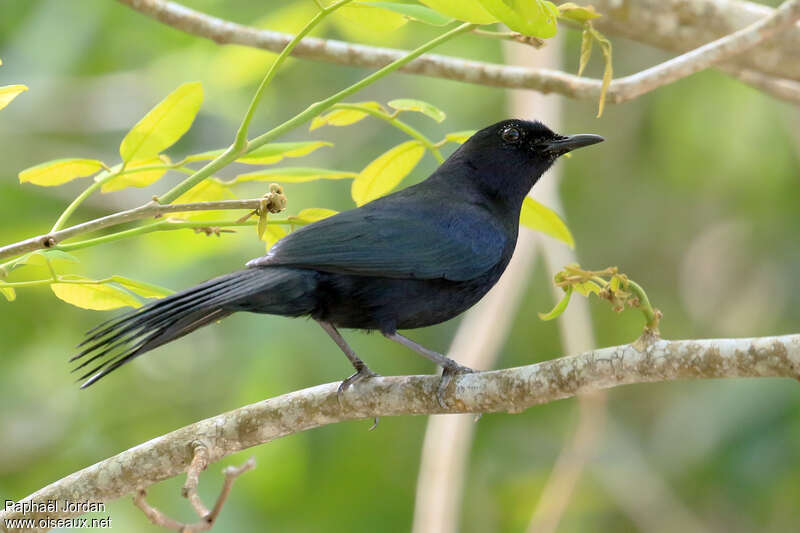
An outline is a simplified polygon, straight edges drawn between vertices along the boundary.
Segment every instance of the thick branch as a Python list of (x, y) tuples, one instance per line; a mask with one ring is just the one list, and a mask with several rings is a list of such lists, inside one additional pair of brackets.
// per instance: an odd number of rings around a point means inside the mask
[[(501, 65), (431, 54), (426, 54), (400, 69), (404, 72), (496, 87), (532, 89), (545, 93), (557, 93), (577, 99), (598, 100), (601, 89), (600, 81), (547, 69)], [(659, 86), (676, 80), (756, 46), (771, 35), (792, 26), (797, 19), (796, 3), (787, 3), (782, 6), (783, 13), (766, 8), (743, 23), (741, 19), (726, 32), (702, 33), (708, 38), (682, 50), (688, 50), (750, 24), (761, 23), (755, 30), (715, 46), (707, 45), (701, 54), (682, 59), (677, 58), (653, 69), (668, 67), (669, 76), (663, 70), (649, 71), (613, 81), (608, 91), (608, 101), (618, 103), (631, 99)], [(213, 40), (220, 44), (237, 44), (279, 52), (291, 40), (292, 35), (249, 27), (200, 13), (176, 3), (162, 0), (117, 0), (144, 14), (182, 31)], [(302, 40), (293, 51), (293, 55), (303, 58), (362, 67), (381, 67), (403, 56), (405, 51), (309, 37)], [(618, 26), (636, 26), (638, 19), (629, 18), (625, 9), (606, 5), (610, 18), (621, 21), (612, 27), (615, 32)], [(703, 17), (698, 16), (693, 19), (698, 25), (697, 32), (709, 25)], [(796, 57), (798, 48), (788, 48), (784, 57)], [(787, 78), (792, 78), (792, 72), (773, 71)], [(796, 34), (800, 39), (800, 29), (791, 28), (792, 40)], [(649, 33), (643, 31), (642, 40), (647, 41)], [(758, 63), (748, 66), (758, 71)], [(729, 2), (737, 6), (743, 2)], [(625, 5), (637, 3), (629, 0)], [(761, 87), (769, 91), (770, 85)], [(795, 79), (800, 80), (800, 72)]]
[(738, 31), (692, 50), (668, 61), (630, 76), (617, 80), (616, 86), (612, 83), (609, 93), (609, 101), (618, 102), (633, 99), (654, 89), (705, 69), (727, 58), (734, 56), (754, 47), (775, 35), (793, 26), (800, 17), (800, 1), (792, 0), (785, 2), (771, 14)]
[[(765, 5), (746, 1), (727, 0), (580, 0), (580, 4), (591, 4), (604, 16), (595, 20), (595, 25), (602, 31), (675, 52), (685, 52), (745, 27), (773, 14), (774, 9)], [(732, 67), (745, 68), (775, 77), (800, 81), (800, 25), (796, 25), (779, 37), (743, 53), (725, 65)]]
[[(743, 339), (656, 341), (641, 352), (632, 345), (607, 348), (522, 367), (456, 376), (445, 398), (450, 410), (441, 408), (436, 397), (439, 376), (406, 376), (373, 378), (351, 387), (340, 402), (337, 396), (338, 383), (316, 386), (250, 405), (201, 421), (145, 443), (61, 479), (25, 498), (22, 502), (39, 502), (68, 499), (101, 502), (112, 500), (185, 472), (193, 460), (195, 442), (200, 439), (208, 449), (208, 460), (211, 464), (233, 453), (291, 434), (340, 421), (412, 414), (519, 412), (532, 406), (602, 389), (628, 384), (686, 379), (704, 379), (730, 377), (782, 377), (797, 378), (800, 373), (800, 334), (786, 336)], [(10, 518), (45, 518), (47, 512), (12, 510), (0, 513), (0, 527)], [(69, 514), (60, 510), (55, 516), (68, 518)]]
[(116, 213), (57, 231), (37, 236), (9, 245), (0, 248), (0, 259), (15, 256), (35, 250), (51, 248), (65, 240), (81, 234), (89, 233), (102, 229), (123, 224), (137, 220), (162, 216), (166, 214), (192, 211), (213, 210), (255, 210), (261, 206), (263, 199), (250, 199), (248, 200), (233, 200), (162, 205), (154, 201), (136, 208)]

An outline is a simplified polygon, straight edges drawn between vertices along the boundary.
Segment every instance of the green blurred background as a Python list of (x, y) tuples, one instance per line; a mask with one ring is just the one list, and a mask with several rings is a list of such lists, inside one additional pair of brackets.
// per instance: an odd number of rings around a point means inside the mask
[[(581, 264), (594, 269), (616, 264), (648, 290), (651, 300), (665, 313), (661, 331), (666, 338), (773, 335), (800, 331), (800, 172), (800, 114), (796, 107), (772, 99), (715, 72), (705, 72), (621, 106), (611, 106), (596, 120), (594, 103), (564, 100), (563, 132), (601, 133), (608, 142), (562, 162), (564, 215), (576, 239)], [(0, 499), (18, 499), (80, 468), (194, 421), (284, 392), (344, 378), (351, 368), (320, 328), (304, 320), (240, 315), (160, 349), (86, 391), (78, 391), (66, 361), (84, 331), (110, 315), (71, 307), (45, 288), (20, 290), (14, 304), (0, 300)], [(227, 144), (272, 53), (218, 45), (174, 30), (107, 0), (0, 0), (0, 85), (23, 83), (31, 88), (0, 113), (0, 243), (5, 244), (46, 231), (63, 208), (86, 184), (86, 179), (53, 189), (18, 184), (17, 172), (39, 162), (64, 157), (89, 157), (117, 163), (120, 138), (146, 111), (184, 81), (202, 80), (207, 97), (194, 127), (169, 153), (175, 157)], [(626, 497), (659, 482), (705, 531), (796, 531), (800, 483), (800, 390), (793, 380), (762, 379), (644, 385), (615, 389), (609, 395), (610, 424), (567, 510), (560, 531), (642, 531), (640, 516), (660, 507), (632, 509)], [(374, 432), (367, 421), (338, 424), (289, 437), (231, 457), (226, 463), (237, 464), (254, 454), (260, 466), (239, 479), (215, 531), (409, 531), (425, 417), (385, 418)], [(569, 399), (514, 415), (486, 415), (477, 423), (464, 497), (462, 531), (524, 531), (554, 461), (576, 423), (576, 402)], [(264, 250), (251, 230), (216, 238), (182, 231), (151, 235), (76, 252), (82, 263), (68, 270), (97, 278), (115, 273), (178, 289), (237, 268)], [(370, 87), (350, 101), (421, 97), (448, 112), (443, 125), (420, 116), (408, 119), (435, 140), (447, 131), (477, 129), (508, 116), (504, 90), (397, 74)], [(292, 60), (267, 92), (251, 131), (259, 133), (365, 75), (362, 69)], [(539, 321), (536, 314), (553, 306), (547, 273), (538, 262), (498, 366), (524, 365), (562, 355), (556, 323)], [(334, 139), (337, 146), (317, 151), (297, 164), (357, 171), (404, 136), (382, 123), (367, 119), (355, 127), (292, 131), (284, 140)], [(185, 5), (238, 22), (293, 32), (309, 16), (312, 2), (191, 0)], [(345, 332), (353, 346), (381, 375), (431, 373), (428, 362), (376, 335)], [(339, 21), (316, 34), (407, 49), (437, 33), (414, 23), (389, 33)], [(286, 185), (290, 215), (305, 207), (351, 208), (348, 181)], [(600, 346), (631, 342), (639, 332), (643, 321), (634, 311), (615, 316), (605, 304), (591, 302), (594, 329)], [(181, 179), (171, 173), (151, 189), (97, 195), (78, 213), (75, 222), (140, 204)], [(614, 36), (616, 75), (629, 74), (668, 56)], [(438, 52), (497, 62), (504, 60), (499, 42), (468, 35), (446, 45)], [(180, 478), (151, 488), (150, 501), (177, 518), (194, 519), (189, 507), (179, 496)], [(109, 505), (115, 531), (157, 531), (126, 498)], [(458, 320), (410, 334), (430, 348), (446, 351)], [(565, 30), (565, 70), (576, 71), (580, 34)], [(221, 482), (220, 465), (213, 465), (201, 480), (201, 494), (211, 502)], [(436, 165), (428, 154), (406, 183), (423, 179)], [(265, 183), (237, 190), (242, 198), (265, 193)], [(13, 280), (42, 274), (31, 267)], [(233, 166), (219, 174), (227, 178), (242, 170)], [(588, 74), (601, 74), (597, 57)]]

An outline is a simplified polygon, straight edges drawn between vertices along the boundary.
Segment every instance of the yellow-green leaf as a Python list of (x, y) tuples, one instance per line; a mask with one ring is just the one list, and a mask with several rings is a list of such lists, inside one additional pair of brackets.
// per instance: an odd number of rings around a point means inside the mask
[(28, 90), (28, 86), (16, 84), (18, 85), (13, 85), (0, 87), (0, 110), (5, 107), (21, 93)]
[(446, 134), (445, 139), (450, 142), (454, 142), (462, 144), (468, 140), (471, 136), (475, 134), (477, 130), (464, 130)]
[(112, 281), (121, 285), (128, 290), (142, 297), (149, 298), (162, 298), (170, 295), (174, 293), (172, 290), (162, 287), (117, 275), (113, 275), (111, 279)]
[(264, 209), (259, 213), (259, 216), (257, 226), (257, 235), (261, 240), (266, 230), (267, 224), (268, 210)]
[(352, 197), (359, 206), (382, 196), (390, 192), (412, 171), (424, 154), (425, 149), (418, 141), (407, 141), (391, 149), (380, 156), (363, 169), (358, 178), (354, 180), (351, 191)]
[(266, 249), (268, 250), (279, 240), (287, 235), (286, 230), (282, 226), (275, 224), (268, 224), (265, 230), (261, 236), (261, 239), (266, 242)]
[(124, 189), (130, 187), (136, 187), (141, 188), (146, 187), (156, 182), (167, 172), (168, 168), (150, 168), (157, 166), (164, 166), (169, 164), (169, 159), (163, 156), (133, 162), (128, 164), (123, 174), (102, 185), (101, 190), (102, 193), (107, 193)]
[[(312, 131), (325, 125), (340, 126), (345, 126), (353, 124), (361, 120), (366, 117), (369, 113), (353, 109), (337, 109), (326, 114), (315, 117), (312, 121), (309, 130)], [(383, 111), (382, 106), (377, 102), (372, 101), (353, 104), (348, 104), (365, 108)]]
[(180, 86), (157, 105), (130, 130), (123, 140), (120, 146), (120, 155), (124, 162), (151, 158), (172, 145), (185, 134), (191, 126), (199, 110), (203, 100), (203, 90), (200, 82), (190, 82)]
[(360, 3), (387, 9), (399, 13), (412, 20), (436, 26), (443, 26), (451, 23), (454, 19), (446, 16), (430, 8), (416, 4), (401, 3), (397, 2), (373, 1)]
[(16, 259), (5, 264), (0, 271), (1, 274), (5, 275), (25, 265), (40, 266), (47, 266), (48, 261), (51, 262), (63, 261), (67, 262), (78, 263), (78, 259), (69, 253), (59, 250), (35, 250)]
[(598, 119), (602, 115), (604, 108), (607, 90), (612, 80), (613, 75), (612, 52), (612, 46), (610, 41), (602, 34), (593, 28), (589, 28), (600, 47), (604, 57), (605, 65), (601, 88), (601, 92), (597, 115)]
[(479, 24), (489, 24), (497, 22), (497, 18), (488, 12), (481, 4), (478, 0), (420, 0), (421, 3), (447, 16), (464, 21)]
[(358, 3), (343, 6), (334, 12), (332, 20), (336, 23), (354, 24), (367, 29), (371, 32), (378, 33), (387, 33), (395, 30), (406, 24), (408, 19), (399, 13), (376, 6)]
[(295, 216), (289, 217), (288, 219), (292, 224), (305, 225), (324, 219), (337, 214), (338, 212), (334, 210), (323, 208), (307, 208), (302, 210)]
[(141, 307), (141, 302), (129, 293), (115, 286), (97, 283), (77, 283), (57, 282), (50, 285), (53, 292), (59, 299), (81, 308), (95, 310), (109, 310), (128, 306), (136, 308)]
[(10, 302), (14, 301), (16, 298), (16, 294), (15, 290), (11, 287), (0, 287), (0, 294), (1, 294)]
[(420, 100), (412, 99), (396, 99), (388, 102), (388, 106), (399, 111), (414, 111), (422, 113), (438, 122), (442, 122), (446, 117), (445, 112), (431, 104)]
[(586, 297), (587, 297), (591, 294), (595, 294), (599, 293), (603, 288), (595, 282), (590, 280), (582, 283), (577, 283), (573, 286), (577, 292)]
[(556, 34), (559, 12), (557, 7), (551, 2), (547, 0), (478, 0), (483, 8), (514, 31), (531, 36), (543, 38), (550, 38)]
[(318, 168), (296, 167), (286, 168), (256, 171), (239, 175), (234, 179), (223, 183), (226, 185), (232, 185), (236, 183), (251, 181), (262, 181), (292, 183), (297, 183), (313, 181), (321, 179), (334, 179), (356, 178), (359, 173)]
[(543, 313), (538, 313), (539, 318), (544, 321), (552, 320), (556, 318), (562, 314), (565, 310), (569, 302), (573, 290), (573, 286), (567, 286), (565, 294), (562, 298), (551, 311), (545, 314)]
[(88, 159), (61, 159), (46, 162), (24, 170), (19, 173), (19, 179), (21, 183), (30, 183), (42, 186), (54, 186), (66, 183), (74, 179), (89, 176), (104, 168), (104, 164), (100, 161)]
[(575, 21), (576, 22), (582, 24), (589, 20), (603, 16), (596, 12), (594, 7), (590, 5), (586, 6), (581, 6), (572, 2), (567, 2), (558, 6), (559, 13), (563, 18)]
[(582, 35), (581, 48), (579, 64), (578, 75), (581, 76), (591, 56), (594, 39), (588, 28), (584, 28)]
[(534, 230), (539, 231), (564, 242), (571, 248), (574, 248), (574, 240), (568, 228), (559, 216), (552, 210), (527, 196), (523, 202), (520, 223)]
[[(301, 157), (309, 154), (322, 147), (334, 145), (332, 143), (324, 141), (306, 141), (304, 142), (292, 142), (272, 143), (264, 145), (240, 157), (236, 161), (242, 163), (263, 165), (276, 163), (287, 157)], [(188, 162), (214, 159), (225, 151), (221, 149), (219, 149), (192, 155), (186, 158)]]

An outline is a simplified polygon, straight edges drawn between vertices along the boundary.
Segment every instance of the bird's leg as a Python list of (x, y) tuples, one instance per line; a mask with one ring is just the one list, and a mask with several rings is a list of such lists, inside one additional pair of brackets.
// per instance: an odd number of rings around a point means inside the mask
[(443, 396), (451, 380), (453, 375), (463, 373), (470, 373), (475, 371), (459, 364), (455, 361), (435, 351), (428, 349), (396, 332), (389, 333), (383, 332), (385, 337), (412, 349), (424, 357), (432, 361), (443, 368), (441, 379), (437, 388), (437, 398), (438, 402), (442, 408), (447, 409), (448, 407), (444, 401)]
[(320, 320), (316, 320), (320, 325), (328, 334), (344, 353), (355, 369), (356, 373), (343, 380), (338, 388), (337, 393), (341, 402), (341, 396), (344, 391), (353, 384), (363, 379), (379, 375), (373, 372), (369, 368), (355, 353), (338, 331), (333, 324)]

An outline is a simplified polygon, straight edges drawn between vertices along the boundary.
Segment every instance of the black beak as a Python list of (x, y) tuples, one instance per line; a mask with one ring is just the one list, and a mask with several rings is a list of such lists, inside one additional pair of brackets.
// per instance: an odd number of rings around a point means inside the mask
[(559, 139), (547, 142), (543, 147), (544, 152), (555, 154), (559, 156), (579, 148), (595, 144), (604, 141), (604, 138), (598, 135), (590, 134), (576, 134)]

